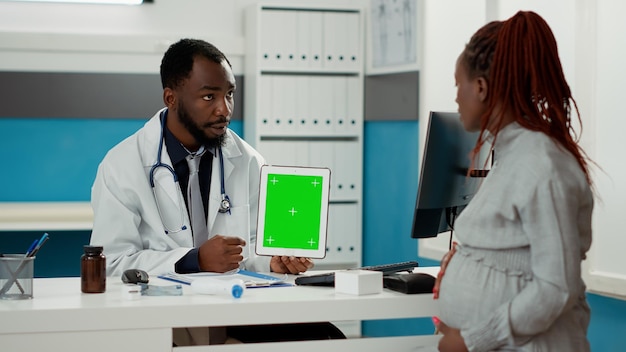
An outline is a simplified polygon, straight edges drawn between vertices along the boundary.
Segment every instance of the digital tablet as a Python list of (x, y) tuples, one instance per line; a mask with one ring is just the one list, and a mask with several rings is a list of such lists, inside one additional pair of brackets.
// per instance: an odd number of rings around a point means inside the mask
[(329, 198), (330, 188), (330, 169), (326, 168), (263, 165), (261, 169), (259, 203), (257, 221), (256, 253), (260, 255), (304, 257), (321, 259), (325, 257), (326, 247)]

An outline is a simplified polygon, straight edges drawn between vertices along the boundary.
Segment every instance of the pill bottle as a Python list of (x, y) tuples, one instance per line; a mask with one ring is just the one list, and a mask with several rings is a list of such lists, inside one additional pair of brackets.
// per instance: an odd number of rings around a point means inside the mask
[(96, 246), (86, 245), (83, 247), (84, 253), (81, 257), (81, 291), (84, 293), (101, 293), (105, 292), (106, 286), (106, 258), (103, 252), (103, 246)]

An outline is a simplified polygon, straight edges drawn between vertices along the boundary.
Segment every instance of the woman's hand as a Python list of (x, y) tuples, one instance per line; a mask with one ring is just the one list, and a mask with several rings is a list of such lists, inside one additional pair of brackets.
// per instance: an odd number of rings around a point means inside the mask
[(280, 273), (295, 274), (301, 273), (306, 271), (314, 266), (314, 264), (311, 259), (307, 258), (300, 257), (280, 256), (273, 256), (270, 262), (270, 268), (272, 272)]
[(435, 325), (438, 331), (443, 334), (442, 338), (439, 340), (438, 349), (441, 352), (467, 352), (468, 350), (463, 338), (461, 334), (459, 329), (455, 329), (448, 326), (442, 322), (437, 319), (438, 323)]
[(456, 247), (457, 243), (454, 242), (451, 249), (443, 256), (440, 266), (440, 270), (437, 276), (435, 284), (433, 288), (433, 298), (438, 300), (439, 296), (439, 292), (441, 281), (445, 273), (445, 271), (450, 260), (456, 252)]

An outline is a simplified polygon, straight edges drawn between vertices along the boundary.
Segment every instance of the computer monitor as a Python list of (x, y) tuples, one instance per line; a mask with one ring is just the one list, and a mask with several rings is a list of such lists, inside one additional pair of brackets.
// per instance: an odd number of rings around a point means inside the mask
[[(452, 230), (454, 220), (471, 200), (479, 187), (482, 178), (468, 176), (468, 170), (470, 166), (470, 153), (476, 144), (479, 132), (470, 133), (465, 130), (462, 124), (458, 113), (450, 112), (431, 112), (429, 122), (419, 179), (419, 183), (412, 228), (411, 238), (424, 238), (435, 237), (440, 233)], [(481, 169), (484, 164), (484, 158), (478, 158), (476, 163)], [(476, 176), (484, 176), (487, 172), (480, 171), (472, 173)]]

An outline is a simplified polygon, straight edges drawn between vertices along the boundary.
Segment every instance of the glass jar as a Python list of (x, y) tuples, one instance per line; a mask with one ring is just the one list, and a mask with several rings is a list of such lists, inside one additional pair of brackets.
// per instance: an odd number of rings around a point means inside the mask
[(103, 246), (96, 246), (86, 245), (83, 247), (84, 253), (81, 257), (81, 289), (83, 293), (101, 293), (105, 292), (106, 286), (106, 258), (103, 252)]

